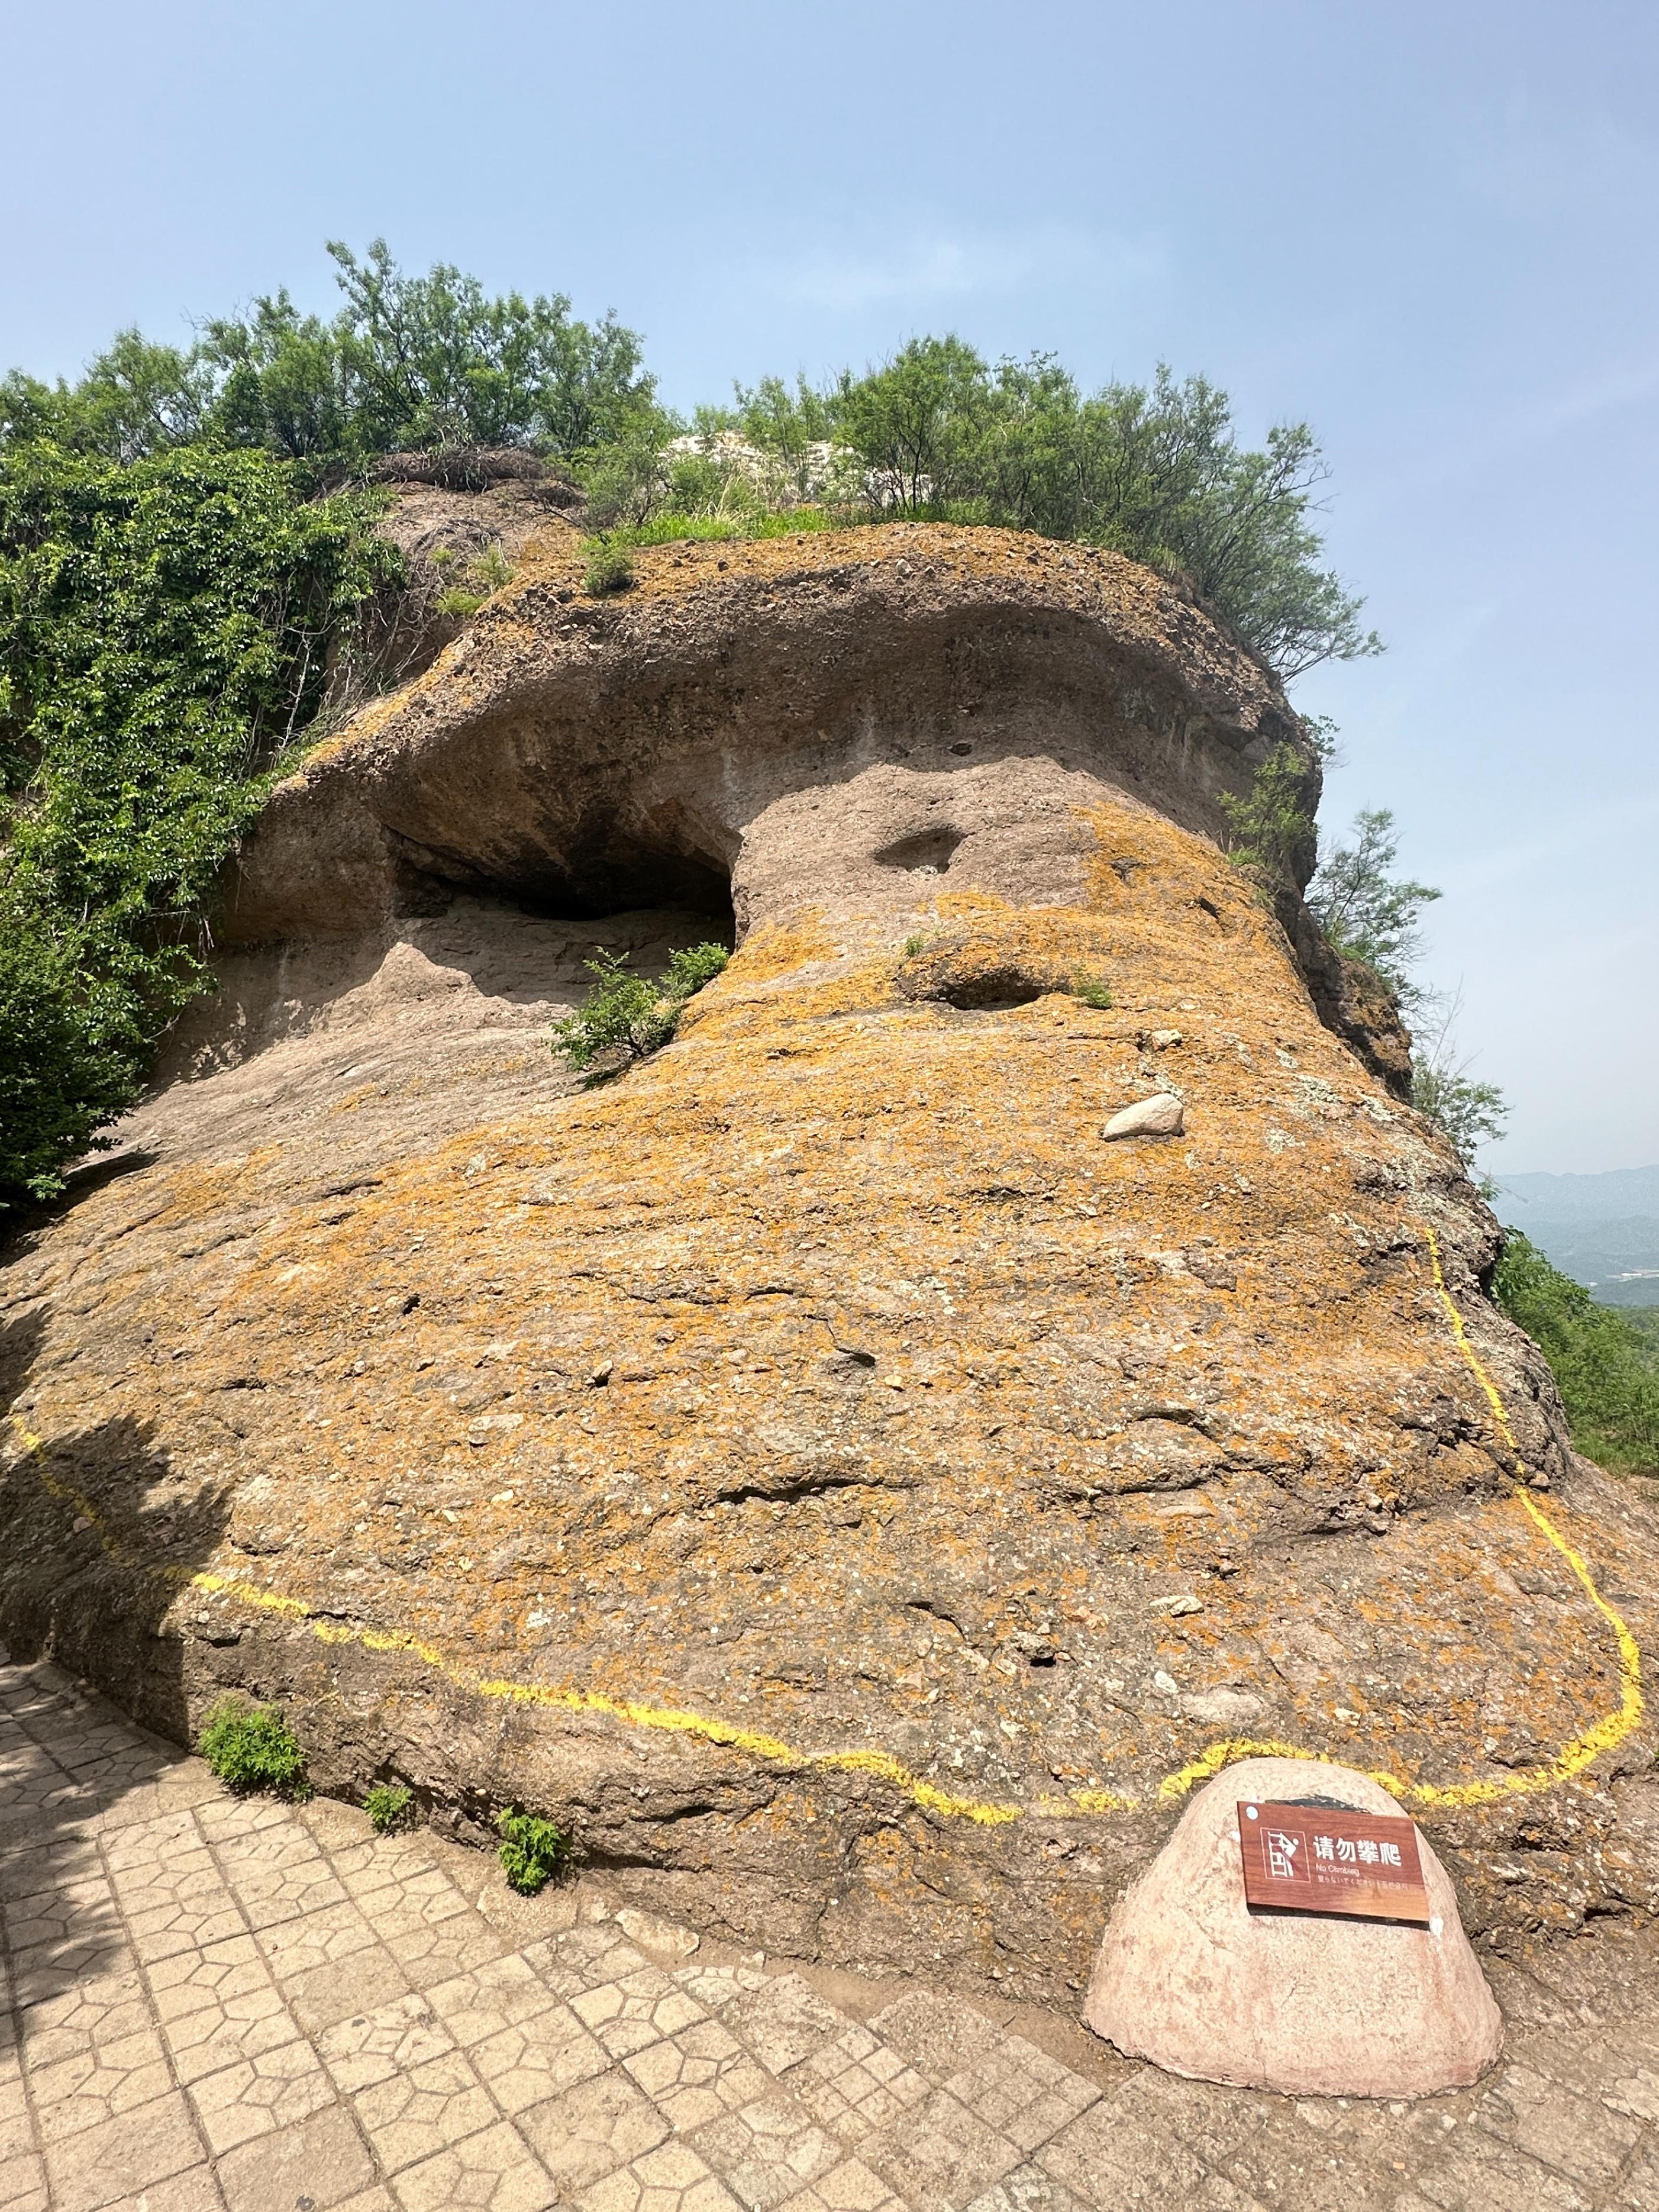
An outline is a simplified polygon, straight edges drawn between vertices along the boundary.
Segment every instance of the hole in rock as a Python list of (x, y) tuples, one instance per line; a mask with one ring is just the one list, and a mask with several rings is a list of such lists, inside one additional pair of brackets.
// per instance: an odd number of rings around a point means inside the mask
[(932, 996), (961, 1011), (1000, 1011), (1031, 1003), (1056, 988), (1052, 982), (1039, 981), (1013, 968), (999, 968), (979, 971), (970, 975), (945, 981)]
[(608, 842), (574, 857), (568, 867), (525, 871), (516, 882), (501, 886), (526, 912), (560, 919), (587, 920), (652, 909), (672, 909), (708, 917), (710, 934), (730, 946), (735, 943), (736, 927), (728, 868), (700, 854), (658, 850)]
[(944, 872), (963, 840), (963, 834), (945, 827), (933, 827), (903, 838), (878, 849), (872, 857), (878, 865), (890, 869), (915, 872)]

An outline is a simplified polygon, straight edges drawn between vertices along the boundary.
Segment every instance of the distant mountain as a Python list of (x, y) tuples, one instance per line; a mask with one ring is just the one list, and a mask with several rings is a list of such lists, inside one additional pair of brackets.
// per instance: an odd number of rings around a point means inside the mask
[(1559, 1268), (1591, 1289), (1600, 1301), (1609, 1304), (1659, 1306), (1659, 1165), (1586, 1175), (1535, 1173), (1502, 1177), (1493, 1206), (1504, 1223), (1522, 1231)]

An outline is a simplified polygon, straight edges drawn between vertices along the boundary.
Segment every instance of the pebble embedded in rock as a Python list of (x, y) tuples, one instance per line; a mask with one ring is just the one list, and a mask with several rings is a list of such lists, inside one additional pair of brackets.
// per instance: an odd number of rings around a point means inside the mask
[(1177, 1029), (1164, 1028), (1152, 1030), (1148, 1040), (1152, 1048), (1160, 1051), (1180, 1046), (1183, 1041), (1182, 1033)]
[(1166, 1092), (1139, 1101), (1115, 1115), (1105, 1126), (1102, 1135), (1108, 1140), (1139, 1135), (1173, 1136), (1184, 1133), (1184, 1108), (1182, 1100)]
[(1196, 1613), (1203, 1611), (1203, 1601), (1195, 1595), (1182, 1593), (1161, 1597), (1152, 1601), (1152, 1607), (1153, 1611), (1172, 1617), (1180, 1617)]

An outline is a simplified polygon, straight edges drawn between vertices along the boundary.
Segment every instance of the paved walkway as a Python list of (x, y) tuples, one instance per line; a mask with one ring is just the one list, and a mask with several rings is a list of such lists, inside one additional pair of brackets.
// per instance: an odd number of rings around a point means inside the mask
[(1506, 2063), (1475, 2092), (1407, 2106), (1284, 2100), (1188, 2084), (1123, 2062), (1065, 2021), (978, 2009), (908, 1984), (861, 1984), (749, 1960), (611, 1903), (592, 1881), (528, 1903), (510, 1897), (489, 1859), (419, 1833), (378, 1839), (353, 1808), (234, 1799), (197, 1762), (148, 1737), (49, 1668), (0, 1668), (0, 1883), (9, 2009), (0, 2016), (0, 2209), (11, 2212), (533, 2212), (560, 2203), (593, 2212), (1152, 2212), (1154, 2208), (1301, 2212), (1659, 2212), (1659, 1946), (1647, 1937), (1584, 1940), (1550, 1974), (1499, 1973), (1512, 2038)]

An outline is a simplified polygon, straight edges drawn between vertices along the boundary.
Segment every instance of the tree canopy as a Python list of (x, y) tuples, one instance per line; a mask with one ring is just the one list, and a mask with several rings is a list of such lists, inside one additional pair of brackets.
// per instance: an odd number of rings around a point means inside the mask
[(1595, 1304), (1588, 1290), (1558, 1269), (1520, 1232), (1510, 1230), (1494, 1276), (1493, 1294), (1499, 1305), (1545, 1352), (1559, 1387), (1576, 1446), (1601, 1464), (1615, 1469), (1659, 1472), (1659, 1343), (1624, 1311)]
[(264, 451), (297, 465), (307, 482), (338, 481), (383, 453), (461, 446), (526, 446), (555, 455), (586, 454), (656, 415), (653, 380), (643, 371), (641, 340), (609, 313), (595, 325), (574, 319), (565, 295), (488, 296), (479, 281), (443, 264), (420, 277), (400, 270), (381, 240), (361, 258), (339, 241), (329, 246), (344, 303), (331, 319), (299, 312), (286, 289), (257, 298), (244, 313), (208, 320), (190, 349), (147, 340), (136, 329), (120, 332), (76, 384), (50, 386), (16, 370), (0, 386), (0, 440), (52, 439), (68, 448), (125, 464), (201, 442)]
[(861, 376), (848, 369), (823, 392), (771, 380), (744, 392), (727, 419), (757, 446), (798, 471), (801, 454), (817, 440), (839, 441), (863, 464), (865, 493), (884, 514), (984, 522), (1102, 544), (1188, 577), (1197, 593), (1286, 680), (1328, 659), (1352, 659), (1380, 650), (1380, 641), (1360, 625), (1361, 604), (1321, 562), (1317, 491), (1328, 475), (1316, 438), (1305, 422), (1274, 426), (1259, 451), (1239, 444), (1227, 395), (1201, 376), (1178, 381), (1162, 366), (1150, 386), (1115, 383), (1088, 395), (1051, 354), (990, 364), (958, 337), (919, 337)]

